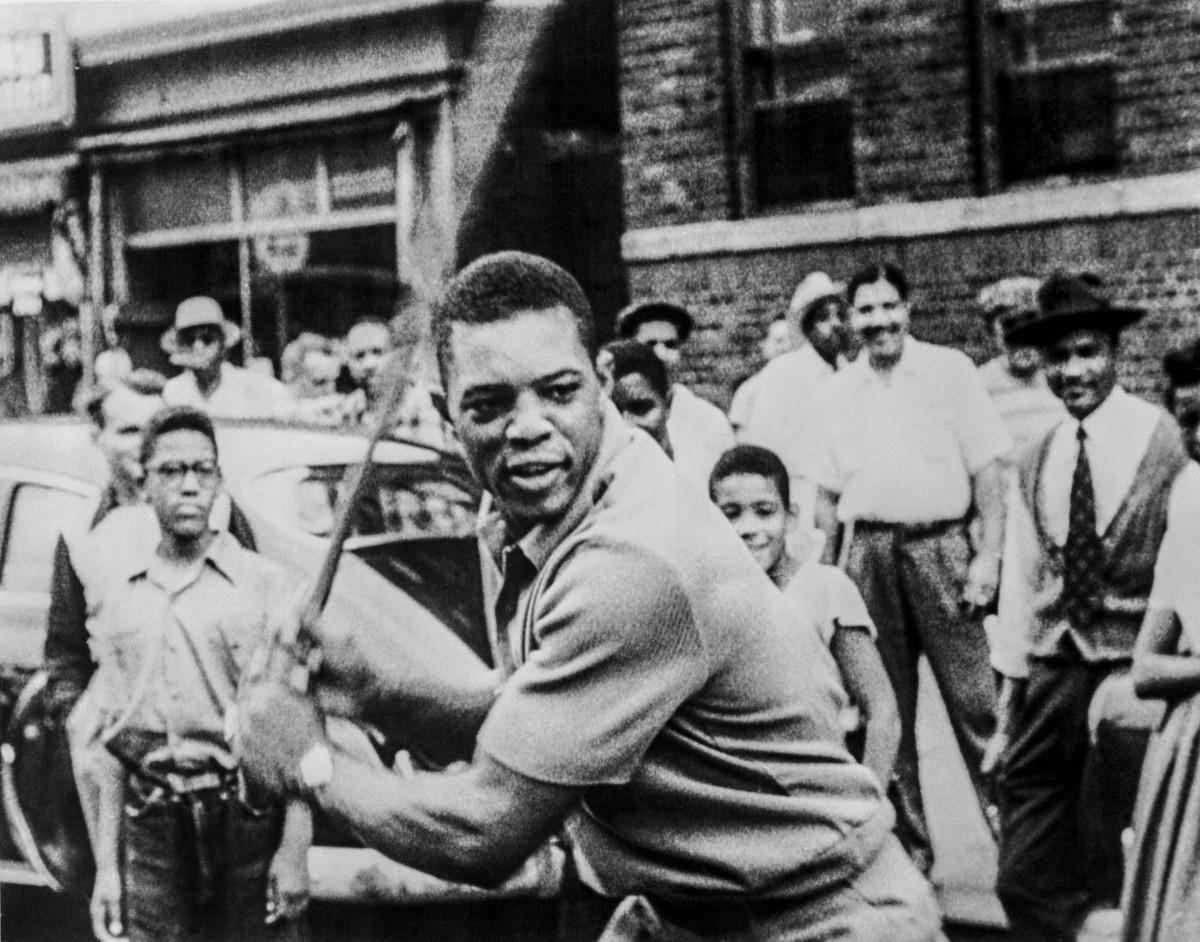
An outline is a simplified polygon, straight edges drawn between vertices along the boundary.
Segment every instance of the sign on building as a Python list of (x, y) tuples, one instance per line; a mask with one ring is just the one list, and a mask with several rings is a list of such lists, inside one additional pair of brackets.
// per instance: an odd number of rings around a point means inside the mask
[(75, 107), (74, 73), (68, 41), (62, 23), (0, 27), (0, 136), (15, 136), (70, 126), (74, 121)]

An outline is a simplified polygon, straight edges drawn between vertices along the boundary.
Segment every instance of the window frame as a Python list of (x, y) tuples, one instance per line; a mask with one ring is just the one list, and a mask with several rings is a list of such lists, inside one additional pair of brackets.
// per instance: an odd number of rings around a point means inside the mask
[[(845, 68), (834, 74), (816, 79), (783, 97), (755, 98), (752, 60), (757, 57), (775, 59), (795, 58), (824, 45), (847, 45), (849, 32), (847, 12), (834, 29), (822, 34), (801, 30), (776, 38), (754, 36), (751, 5), (776, 7), (782, 0), (751, 0), (748, 4), (732, 0), (727, 7), (731, 21), (732, 50), (730, 55), (731, 103), (733, 114), (733, 169), (739, 216), (767, 216), (806, 211), (852, 207), (857, 193), (857, 178), (855, 160), (854, 110), (851, 69), (847, 50)], [(756, 118), (759, 113), (785, 110), (799, 106), (844, 104), (849, 110), (849, 140), (845, 142), (850, 154), (850, 192), (845, 195), (832, 195), (822, 198), (763, 203), (758, 196), (761, 191), (759, 180), (761, 164), (755, 142)]]
[[(1107, 81), (1115, 83), (1118, 58), (1111, 45), (1118, 29), (1116, 19), (1120, 11), (1119, 0), (993, 0), (986, 19), (986, 37), (983, 53), (986, 63), (985, 77), (976, 106), (982, 114), (986, 131), (982, 138), (984, 173), (982, 187), (983, 193), (1039, 186), (1054, 181), (1114, 172), (1120, 167), (1119, 106), (1114, 93), (1106, 129), (1112, 152), (1098, 151), (1087, 160), (1099, 165), (1093, 168), (1061, 166), (1039, 173), (1005, 167), (1004, 155), (1010, 143), (1002, 111), (1002, 87), (1007, 81), (1032, 80), (1105, 69)], [(1013, 61), (1007, 46), (1013, 18), (1024, 17), (1026, 22), (1022, 28), (1035, 35), (1037, 17), (1049, 10), (1060, 11), (1071, 7), (1092, 7), (1108, 20), (1106, 34), (1095, 39), (1096, 50), (1067, 54), (1041, 55), (1032, 36), (1024, 61)], [(1048, 141), (1056, 148), (1061, 145), (1062, 137), (1030, 139)], [(1035, 150), (1046, 150), (1044, 144)]]

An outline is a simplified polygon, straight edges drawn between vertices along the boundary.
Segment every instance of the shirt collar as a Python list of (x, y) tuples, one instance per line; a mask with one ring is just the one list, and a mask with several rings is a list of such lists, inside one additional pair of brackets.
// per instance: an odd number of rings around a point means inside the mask
[(633, 440), (633, 433), (610, 401), (605, 401), (602, 416), (603, 429), (597, 457), (572, 502), (562, 516), (553, 521), (538, 524), (517, 541), (511, 541), (504, 521), (491, 495), (485, 493), (479, 516), (477, 532), (495, 561), (501, 566), (506, 548), (515, 545), (536, 569), (540, 569), (553, 551), (583, 520), (592, 510), (604, 492), (611, 477), (611, 465), (615, 455)]
[[(239, 569), (236, 558), (239, 548), (234, 538), (224, 531), (218, 531), (206, 550), (201, 563), (197, 568), (197, 573), (204, 568), (210, 567), (229, 582), (236, 585), (239, 580)], [(157, 552), (151, 552), (129, 575), (129, 581), (145, 578), (161, 586), (167, 585), (168, 580), (163, 579), (160, 568), (162, 564)], [(181, 587), (176, 587), (174, 591), (178, 591)], [(193, 583), (192, 579), (186, 585)]]
[(1074, 434), (1081, 425), (1089, 439), (1112, 440), (1119, 440), (1127, 431), (1123, 415), (1124, 407), (1129, 399), (1129, 394), (1125, 392), (1121, 386), (1116, 385), (1104, 401), (1081, 421), (1071, 418), (1069, 426)]

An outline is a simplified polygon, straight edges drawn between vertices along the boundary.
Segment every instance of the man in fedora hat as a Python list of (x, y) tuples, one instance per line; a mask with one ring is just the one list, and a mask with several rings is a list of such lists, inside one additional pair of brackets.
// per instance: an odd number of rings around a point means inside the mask
[(1171, 483), (1187, 461), (1176, 426), (1164, 410), (1127, 393), (1118, 383), (1119, 336), (1144, 312), (1112, 304), (1096, 277), (1054, 273), (1038, 291), (1038, 314), (1008, 333), (1010, 341), (1042, 349), (1048, 383), (1069, 414), (1022, 455), (1017, 467), (1018, 485), (1008, 508), (997, 628), (992, 637), (991, 662), (1002, 677), (996, 733), (984, 764), (995, 771), (1001, 826), (998, 893), (1016, 937), (1033, 942), (1067, 940), (1118, 903), (1121, 883), (1121, 832), (1129, 823), (1147, 731), (1141, 728), (1127, 672), (1152, 582), (1156, 555), (1164, 534)]
[(812, 404), (819, 386), (847, 361), (847, 354), (853, 352), (842, 285), (835, 283), (825, 272), (815, 271), (805, 277), (796, 288), (788, 308), (788, 322), (805, 343), (769, 362), (759, 374), (754, 402), (737, 432), (738, 442), (762, 446), (778, 454), (787, 468), (802, 522), (811, 522), (816, 488), (801, 475), (807, 450), (811, 445)]
[(973, 363), (961, 352), (909, 337), (908, 283), (901, 269), (887, 262), (863, 268), (849, 281), (850, 325), (862, 342), (863, 354), (823, 383), (813, 408), (814, 424), (804, 474), (818, 485), (815, 519), (826, 535), (826, 562), (841, 557), (878, 629), (878, 646), (900, 707), (902, 735), (893, 786), (898, 835), (925, 873), (933, 867), (933, 851), (920, 787), (916, 730), (920, 655), (927, 656), (982, 808), (990, 803), (979, 765), (994, 725), (994, 690), (981, 615), (997, 592), (1002, 543), (1004, 478), (1001, 462), (1011, 441)]
[(172, 364), (182, 368), (182, 372), (168, 381), (163, 391), (163, 399), (169, 405), (189, 405), (202, 409), (215, 418), (293, 418), (297, 406), (288, 388), (272, 377), (234, 366), (225, 360), (227, 351), (240, 341), (240, 328), (224, 318), (220, 305), (211, 297), (195, 296), (183, 300), (176, 309), (173, 327), (163, 336), (162, 346), (170, 355)]
[(1010, 458), (1015, 458), (1024, 448), (1061, 419), (1064, 413), (1062, 403), (1050, 390), (1045, 378), (1040, 349), (1034, 345), (1013, 343), (1010, 333), (1037, 315), (1037, 293), (1041, 280), (1026, 276), (1015, 276), (990, 283), (979, 292), (978, 301), (987, 329), (999, 351), (998, 355), (981, 366), (980, 371), (989, 394), (1001, 415), (1014, 443)]
[(692, 316), (684, 307), (668, 301), (650, 300), (631, 304), (618, 313), (617, 331), (619, 338), (639, 341), (651, 347), (666, 367), (671, 384), (670, 393), (670, 409), (667, 428), (677, 466), (688, 480), (707, 493), (708, 477), (718, 457), (734, 443), (733, 432), (728, 420), (720, 409), (699, 397), (675, 379), (683, 348), (691, 335), (694, 324)]

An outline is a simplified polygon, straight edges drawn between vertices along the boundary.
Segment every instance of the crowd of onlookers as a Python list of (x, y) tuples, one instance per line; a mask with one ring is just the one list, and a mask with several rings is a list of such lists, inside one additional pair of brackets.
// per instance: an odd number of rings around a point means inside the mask
[(1167, 356), (1168, 409), (1129, 394), (1118, 383), (1121, 332), (1144, 313), (1112, 301), (1101, 279), (1089, 274), (1007, 278), (983, 288), (977, 302), (997, 355), (978, 368), (962, 354), (909, 336), (909, 286), (901, 270), (886, 263), (863, 269), (842, 286), (818, 271), (801, 280), (786, 316), (770, 323), (761, 346), (766, 365), (737, 388), (726, 423), (670, 376), (694, 324), (684, 308), (653, 301), (622, 311), (619, 340), (602, 349), (598, 364), (621, 414), (674, 455), (683, 473), (704, 485), (777, 586), (815, 615), (860, 713), (852, 724), (859, 754), (889, 785), (899, 838), (924, 872), (932, 870), (933, 854), (918, 775), (915, 729), (919, 655), (929, 661), (985, 817), (999, 845), (998, 894), (1018, 940), (1184, 939), (1200, 910), (1194, 788), (1200, 684), (1197, 547), (1200, 543), (1200, 469), (1187, 458), (1200, 456), (1200, 343)]
[[(368, 427), (381, 411), (390, 378), (386, 368), (395, 346), (393, 330), (387, 321), (367, 316), (354, 322), (343, 338), (335, 338), (303, 331), (283, 349), (280, 359), (280, 379), (276, 379), (269, 359), (250, 358), (243, 367), (232, 364), (229, 354), (241, 341), (241, 328), (226, 318), (217, 300), (197, 295), (178, 304), (172, 327), (164, 333), (161, 344), (178, 374), (164, 381), (163, 396), (165, 403), (193, 405), (215, 418), (264, 418), (329, 427)], [(415, 376), (401, 377), (405, 387), (399, 405), (388, 419), (396, 434), (438, 448), (445, 444), (443, 421), (435, 406), (431, 384)], [(119, 380), (133, 371), (132, 360), (122, 348), (116, 346), (99, 354), (94, 367), (96, 381), (103, 386)]]
[[(1200, 345), (1186, 346), (1166, 357), (1169, 412), (1124, 390), (1118, 380), (1122, 333), (1145, 313), (1114, 301), (1090, 273), (1008, 278), (985, 287), (977, 302), (997, 355), (978, 368), (963, 353), (910, 336), (910, 287), (902, 270), (887, 263), (865, 267), (842, 285), (820, 271), (802, 278), (785, 315), (769, 324), (761, 346), (765, 365), (737, 388), (728, 415), (690, 390), (676, 375), (695, 323), (683, 306), (656, 300), (633, 303), (617, 316), (618, 339), (601, 347), (594, 365), (614, 410), (671, 456), (679, 479), (709, 495), (774, 585), (815, 624), (841, 675), (849, 702), (842, 719), (848, 747), (887, 787), (900, 843), (928, 876), (934, 856), (919, 778), (916, 720), (919, 658), (927, 659), (999, 853), (998, 894), (1017, 939), (1030, 940), (1089, 938), (1182, 939), (1200, 906), (1194, 860), (1200, 848), (1194, 778), (1200, 751), (1200, 592), (1200, 436)], [(335, 427), (383, 421), (406, 437), (442, 447), (445, 425), (430, 385), (388, 372), (397, 343), (384, 321), (360, 320), (339, 340), (303, 333), (282, 351), (281, 378), (227, 361), (240, 332), (211, 297), (182, 301), (162, 343), (180, 374), (166, 381), (109, 352), (96, 365), (99, 392), (89, 402), (113, 471), (112, 506), (130, 502), (142, 483), (131, 448), (154, 403), (193, 408), (214, 417), (269, 417)], [(395, 413), (379, 416), (392, 382), (405, 386)], [(82, 659), (83, 613), (73, 611), (74, 654)], [(219, 509), (218, 531), (237, 534), (238, 519)], [(111, 409), (130, 413), (113, 426)], [(65, 542), (59, 564), (72, 565)]]

